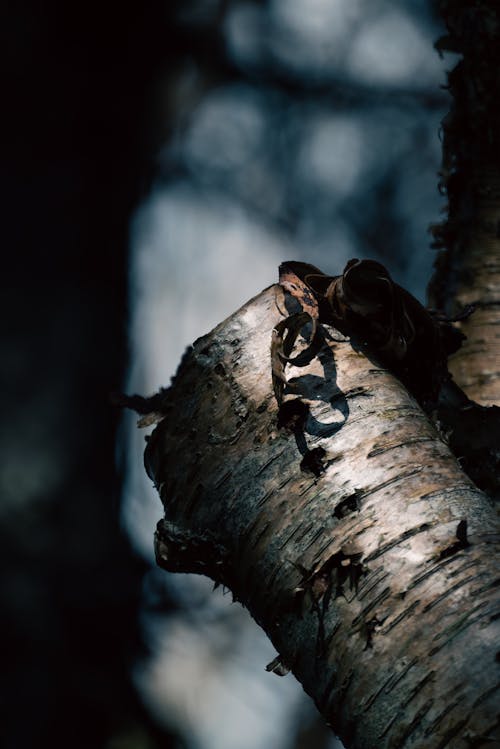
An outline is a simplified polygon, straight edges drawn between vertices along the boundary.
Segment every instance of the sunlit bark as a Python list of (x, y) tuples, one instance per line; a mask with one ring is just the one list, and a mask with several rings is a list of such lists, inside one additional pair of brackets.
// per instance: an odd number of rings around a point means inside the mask
[[(500, 633), (500, 601), (495, 558), (499, 547), (498, 518), (487, 497), (472, 484), (423, 412), (397, 380), (329, 330), (331, 338), (308, 367), (289, 371), (294, 393), (311, 406), (303, 431), (295, 433), (277, 429), (277, 408), (272, 391), (269, 346), (273, 327), (282, 317), (275, 302), (278, 286), (262, 293), (205, 337), (186, 356), (163, 404), (165, 415), (148, 442), (145, 463), (160, 492), (166, 513), (156, 536), (157, 560), (167, 570), (200, 572), (229, 587), (273, 640), (283, 667), (290, 667), (347, 747), (395, 747), (410, 743), (414, 747), (465, 747), (482, 735), (498, 735), (498, 644)], [(317, 477), (305, 467), (311, 450), (322, 447), (324, 472)]]

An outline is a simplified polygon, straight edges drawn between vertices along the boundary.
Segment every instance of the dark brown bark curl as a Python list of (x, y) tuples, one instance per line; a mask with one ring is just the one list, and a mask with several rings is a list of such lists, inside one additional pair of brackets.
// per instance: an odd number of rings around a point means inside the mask
[[(289, 368), (285, 403), (298, 398), (309, 407), (304, 418), (278, 426), (278, 410), (272, 389), (269, 350), (272, 329), (280, 320), (279, 287), (270, 287), (193, 346), (183, 360), (171, 388), (162, 397), (161, 420), (147, 443), (145, 465), (159, 492), (166, 511), (155, 538), (158, 562), (168, 570), (202, 572), (228, 587), (266, 631), (279, 652), (280, 670), (291, 669), (348, 748), (359, 749), (412, 746), (416, 749), (479, 746), (486, 741), (500, 741), (498, 644), (500, 637), (500, 588), (494, 559), (500, 548), (498, 517), (488, 498), (471, 483), (439, 434), (411, 396), (391, 374), (325, 327), (325, 341), (316, 358), (303, 368)], [(315, 450), (320, 463), (305, 460)]]

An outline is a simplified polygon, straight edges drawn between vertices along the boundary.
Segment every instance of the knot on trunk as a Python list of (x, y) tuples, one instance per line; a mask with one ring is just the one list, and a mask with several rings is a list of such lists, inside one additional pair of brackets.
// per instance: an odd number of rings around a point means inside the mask
[(199, 532), (180, 528), (171, 522), (163, 519), (158, 522), (155, 533), (154, 544), (156, 561), (159, 566), (168, 571), (173, 572), (195, 573), (206, 575), (219, 584), (228, 585), (228, 568), (229, 554), (226, 548), (207, 531)]

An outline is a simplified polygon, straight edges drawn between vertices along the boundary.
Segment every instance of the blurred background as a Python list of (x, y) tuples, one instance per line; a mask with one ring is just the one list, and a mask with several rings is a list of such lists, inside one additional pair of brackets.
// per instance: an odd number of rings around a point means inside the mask
[(373, 257), (387, 265), (395, 279), (423, 300), (433, 261), (427, 226), (439, 219), (442, 202), (436, 187), (440, 158), (439, 125), (448, 107), (444, 73), (455, 64), (452, 55), (440, 60), (432, 45), (443, 32), (432, 0), (200, 0), (69, 4), (28, 0), (2, 7), (2, 199), (3, 213), (1, 494), (0, 523), (2, 642), (1, 745), (10, 749), (65, 746), (116, 749), (286, 749), (339, 746), (291, 675), (281, 679), (263, 670), (276, 653), (245, 611), (201, 578), (168, 575), (154, 567), (152, 540), (162, 507), (142, 469), (143, 432), (110, 406), (109, 393), (115, 389), (147, 394), (168, 383), (186, 346), (272, 282), (282, 259), (303, 259), (335, 275), (351, 257)]

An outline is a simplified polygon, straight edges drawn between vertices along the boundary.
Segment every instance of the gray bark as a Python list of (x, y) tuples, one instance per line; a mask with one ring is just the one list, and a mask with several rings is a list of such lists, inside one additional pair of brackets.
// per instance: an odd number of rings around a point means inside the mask
[[(199, 572), (230, 588), (270, 637), (280, 655), (273, 670), (292, 670), (346, 746), (356, 749), (410, 746), (423, 749), (478, 746), (500, 740), (499, 698), (500, 694), (500, 599), (496, 561), (500, 543), (498, 516), (489, 498), (472, 484), (436, 429), (396, 378), (328, 328), (324, 347), (308, 367), (288, 370), (290, 381), (287, 397), (298, 396), (311, 407), (302, 432), (293, 433), (277, 427), (277, 406), (272, 391), (269, 350), (272, 329), (281, 318), (280, 287), (269, 288), (196, 343), (185, 356), (171, 388), (163, 395), (162, 419), (149, 440), (145, 455), (146, 467), (158, 488), (166, 512), (156, 534), (157, 562), (167, 570)], [(322, 448), (324, 472), (318, 477), (306, 468), (314, 448)]]

